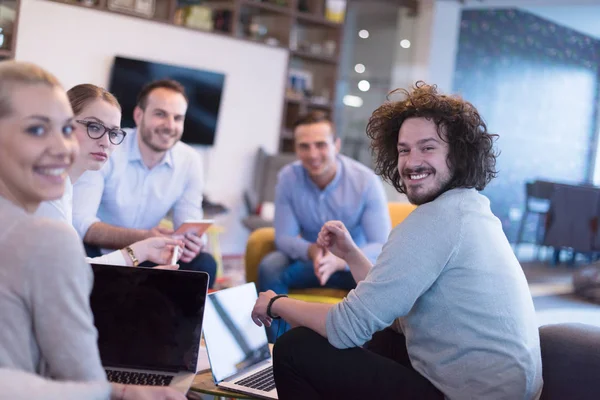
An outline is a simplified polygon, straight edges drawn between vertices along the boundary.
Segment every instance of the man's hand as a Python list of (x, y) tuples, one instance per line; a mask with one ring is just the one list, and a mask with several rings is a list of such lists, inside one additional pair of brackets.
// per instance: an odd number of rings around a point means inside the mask
[(324, 286), (333, 274), (338, 271), (344, 270), (346, 266), (346, 262), (342, 259), (336, 256), (332, 252), (327, 252), (320, 260), (318, 264), (315, 268), (315, 274), (320, 282), (321, 286)]
[(153, 386), (127, 385), (112, 383), (111, 400), (186, 400), (186, 396), (182, 393), (178, 392), (171, 388), (167, 387)]
[(148, 238), (153, 237), (170, 237), (174, 232), (174, 230), (158, 226), (153, 228), (148, 231)]
[(251, 314), (252, 319), (256, 325), (260, 327), (264, 325), (267, 327), (271, 327), (272, 320), (267, 314), (267, 307), (270, 301), (277, 294), (271, 290), (260, 293)]
[(181, 237), (186, 247), (182, 247), (182, 255), (179, 261), (185, 262), (189, 262), (193, 260), (204, 248), (204, 243), (201, 237), (198, 236), (193, 233), (188, 233)]
[(354, 252), (359, 250), (346, 227), (341, 221), (328, 221), (323, 226), (318, 236), (317, 245), (321, 246), (340, 258), (346, 260), (349, 255)]

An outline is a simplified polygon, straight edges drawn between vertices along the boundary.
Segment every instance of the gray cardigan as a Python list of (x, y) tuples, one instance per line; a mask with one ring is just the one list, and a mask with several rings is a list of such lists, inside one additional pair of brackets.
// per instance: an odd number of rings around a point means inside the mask
[(97, 334), (89, 304), (89, 296), (92, 288), (93, 278), (91, 268), (85, 261), (83, 247), (75, 231), (66, 224), (30, 215), (4, 198), (0, 197), (0, 327), (0, 366), (48, 376), (61, 380), (84, 381), (106, 381), (105, 373), (102, 367), (97, 346)]
[(362, 282), (340, 303), (332, 308), (327, 317), (327, 332), (330, 343), (339, 348), (360, 346), (371, 338), (372, 334), (393, 324), (405, 334), (408, 351), (413, 367), (430, 381), (450, 399), (536, 399), (541, 394), (542, 374), (539, 336), (532, 299), (523, 272), (503, 232), (500, 221), (491, 213), (488, 199), (473, 189), (454, 189), (443, 194), (433, 201), (420, 206), (393, 230), (376, 263)]

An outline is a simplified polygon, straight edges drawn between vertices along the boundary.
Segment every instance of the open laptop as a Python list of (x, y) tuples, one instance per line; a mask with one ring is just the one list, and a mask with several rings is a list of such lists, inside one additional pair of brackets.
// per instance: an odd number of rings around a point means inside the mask
[(106, 370), (109, 381), (119, 383), (164, 386), (169, 386), (185, 394), (189, 389), (195, 376), (209, 279), (209, 275), (204, 272), (163, 270), (159, 269), (92, 264), (94, 283), (90, 301), (96, 327), (98, 331), (98, 345), (102, 363)]
[(204, 338), (214, 380), (217, 386), (233, 391), (267, 399), (278, 399), (273, 377), (272, 361), (265, 328), (256, 326), (251, 317), (251, 313), (257, 298), (257, 294), (254, 282), (208, 294), (204, 320)]

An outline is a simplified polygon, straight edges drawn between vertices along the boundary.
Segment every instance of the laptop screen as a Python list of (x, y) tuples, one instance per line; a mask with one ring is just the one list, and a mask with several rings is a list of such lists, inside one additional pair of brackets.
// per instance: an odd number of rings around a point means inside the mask
[(251, 317), (251, 313), (257, 298), (257, 294), (254, 282), (209, 294), (205, 311), (204, 336), (214, 378), (217, 383), (263, 361), (270, 359), (270, 355), (265, 328), (256, 326)]
[(94, 275), (94, 284), (90, 301), (98, 334), (98, 345), (101, 359), (104, 366), (178, 372), (183, 371), (196, 372), (196, 367), (201, 335), (204, 309), (208, 286), (208, 274), (203, 272), (177, 271), (92, 264)]

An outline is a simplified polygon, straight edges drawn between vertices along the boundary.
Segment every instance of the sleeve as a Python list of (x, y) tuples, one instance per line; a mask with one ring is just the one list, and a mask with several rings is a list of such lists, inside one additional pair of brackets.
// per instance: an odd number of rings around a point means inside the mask
[(374, 263), (381, 251), (383, 245), (387, 240), (391, 230), (391, 224), (385, 192), (381, 180), (375, 174), (366, 193), (365, 206), (361, 219), (361, 224), (365, 233), (366, 243), (360, 248), (363, 252), (372, 263)]
[(299, 236), (301, 232), (298, 218), (292, 206), (292, 202), (291, 197), (293, 193), (292, 185), (294, 180), (287, 177), (291, 172), (286, 167), (279, 175), (275, 191), (275, 213), (274, 217), (275, 239), (276, 248), (291, 258), (298, 260), (308, 261), (308, 249), (311, 243)]
[[(460, 229), (456, 229), (449, 218), (426, 216), (422, 205), (401, 224), (394, 228), (377, 261), (366, 277), (344, 300), (333, 307), (327, 315), (326, 327), (329, 343), (338, 348), (346, 348), (360, 346), (370, 339), (374, 333), (390, 326), (397, 318), (406, 316), (420, 296), (430, 288), (441, 274), (460, 242)], [(422, 244), (435, 243), (435, 247)]]
[(104, 189), (105, 182), (105, 178), (104, 168), (102, 171), (86, 171), (75, 183), (73, 189), (73, 225), (82, 240), (84, 238), (90, 226), (100, 220), (97, 216), (98, 211)]
[(90, 307), (90, 295), (93, 284), (93, 276), (91, 268), (85, 261), (83, 248), (77, 234), (67, 225), (42, 219), (37, 221), (29, 233), (31, 239), (23, 249), (29, 252), (30, 262), (27, 269), (28, 283), (27, 297), (31, 308), (33, 329), (42, 359), (46, 362), (50, 376), (56, 379), (81, 381), (106, 380), (105, 373), (101, 364), (97, 343), (97, 332), (93, 322), (93, 317)]
[(187, 174), (186, 181), (183, 193), (176, 202), (173, 209), (173, 218), (174, 228), (176, 229), (184, 222), (190, 220), (199, 220), (203, 219), (202, 201), (203, 197), (203, 176), (202, 165), (200, 156), (192, 148), (189, 157), (190, 162), (187, 168)]
[(82, 399), (95, 400), (109, 400), (111, 393), (111, 384), (105, 381), (85, 382), (62, 382), (50, 380), (37, 375), (22, 371), (5, 368), (0, 368), (0, 386), (2, 390), (0, 394), (0, 400), (28, 400), (32, 399), (43, 400), (52, 400), (56, 399), (67, 400), (78, 400)]
[(88, 263), (101, 264), (114, 265), (125, 266), (127, 265), (126, 261), (121, 250), (119, 250), (97, 257), (91, 258), (86, 256), (86, 260)]

